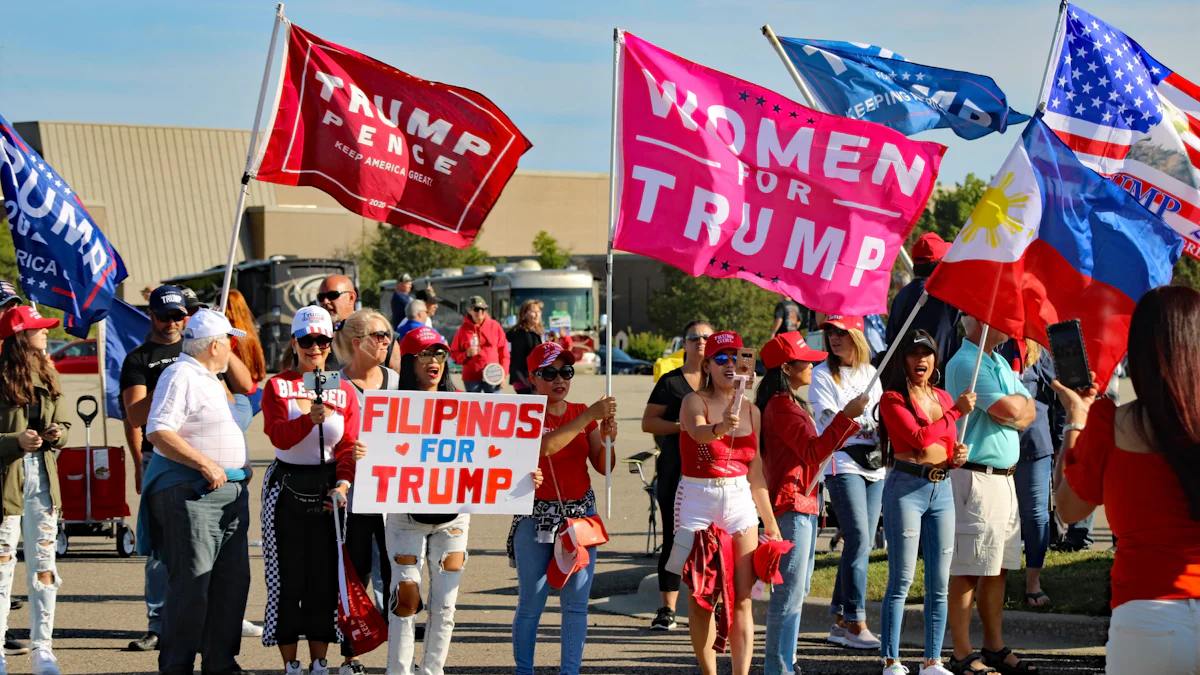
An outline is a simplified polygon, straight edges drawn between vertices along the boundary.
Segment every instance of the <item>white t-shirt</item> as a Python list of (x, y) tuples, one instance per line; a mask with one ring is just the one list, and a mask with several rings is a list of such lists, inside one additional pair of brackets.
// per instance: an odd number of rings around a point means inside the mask
[[(868, 364), (853, 370), (843, 366), (840, 371), (841, 386), (834, 381), (827, 363), (823, 362), (814, 367), (809, 392), (809, 400), (814, 412), (814, 421), (818, 433), (823, 433), (837, 414), (852, 400), (861, 396), (877, 370)], [(847, 441), (846, 445), (860, 444), (874, 446), (878, 444), (875, 416), (882, 393), (882, 385), (877, 381), (870, 391), (869, 402), (863, 414), (855, 420), (863, 428)], [(826, 467), (825, 475), (840, 474), (844, 473), (861, 475), (872, 481), (883, 480), (887, 471), (882, 467), (873, 471), (866, 470), (851, 458), (846, 452), (839, 450), (834, 455), (832, 463)]]
[(164, 370), (155, 389), (146, 428), (146, 434), (161, 430), (172, 430), (189, 444), (224, 469), (240, 469), (248, 466), (248, 454), (245, 436), (234, 417), (224, 387), (217, 377), (195, 359), (182, 353), (177, 361)]

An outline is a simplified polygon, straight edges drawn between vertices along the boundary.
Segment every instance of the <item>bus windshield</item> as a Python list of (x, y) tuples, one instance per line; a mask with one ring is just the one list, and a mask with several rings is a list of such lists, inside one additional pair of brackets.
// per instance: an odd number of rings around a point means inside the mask
[(593, 327), (591, 289), (523, 289), (512, 289), (514, 308), (518, 308), (526, 300), (540, 300), (543, 304), (543, 324), (548, 330), (552, 325), (551, 321), (553, 317), (569, 316), (571, 320), (571, 330), (576, 331), (587, 330)]

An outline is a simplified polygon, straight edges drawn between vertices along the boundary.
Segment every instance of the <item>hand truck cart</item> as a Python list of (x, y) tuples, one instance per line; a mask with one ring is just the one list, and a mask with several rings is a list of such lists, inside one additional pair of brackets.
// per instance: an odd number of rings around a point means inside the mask
[[(136, 550), (135, 531), (126, 525), (125, 518), (131, 514), (126, 498), (125, 449), (119, 446), (91, 447), (90, 426), (98, 413), (98, 404), (95, 397), (86, 394), (77, 400), (77, 413), (85, 426), (85, 448), (64, 448), (59, 451), (57, 459), (59, 485), (62, 498), (62, 512), (57, 540), (57, 554), (60, 558), (68, 553), (71, 536), (99, 536), (115, 538), (117, 554), (123, 558), (130, 557)], [(90, 411), (85, 409), (86, 402), (91, 404)]]

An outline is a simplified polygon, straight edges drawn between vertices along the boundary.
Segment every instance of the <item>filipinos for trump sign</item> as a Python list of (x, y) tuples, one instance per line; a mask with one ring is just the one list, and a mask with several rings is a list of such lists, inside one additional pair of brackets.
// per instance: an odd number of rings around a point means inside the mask
[(513, 395), (399, 391), (367, 391), (361, 413), (361, 439), (367, 447), (367, 455), (357, 462), (353, 508), (355, 513), (456, 513), (531, 514), (533, 505), (534, 486), (532, 476), (539, 462), (546, 397)]
[(277, 108), (272, 117), (270, 136), (254, 176), (258, 180), (282, 184), (315, 186), (333, 197), (346, 208), (372, 220), (386, 222), (431, 239), (457, 247), (469, 246), (515, 169), (520, 156), (533, 146), (495, 104), (475, 91), (418, 78), (358, 52), (327, 41), (291, 24)]
[(818, 113), (767, 89), (691, 62), (624, 32), (619, 74), (618, 167), (620, 204), (614, 247), (662, 260), (694, 276), (737, 277), (791, 297), (818, 311), (859, 315), (885, 312), (890, 270), (902, 244), (922, 212), (935, 185), (944, 146), (914, 141), (882, 125)]

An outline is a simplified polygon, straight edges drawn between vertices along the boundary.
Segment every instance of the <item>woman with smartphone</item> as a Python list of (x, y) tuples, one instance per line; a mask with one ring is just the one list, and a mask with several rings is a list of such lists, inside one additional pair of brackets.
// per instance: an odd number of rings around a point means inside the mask
[[(328, 643), (337, 642), (337, 553), (332, 508), (343, 508), (354, 476), (355, 452), (363, 449), (359, 440), (359, 406), (354, 386), (333, 373), (323, 370), (334, 337), (331, 316), (321, 307), (307, 306), (299, 309), (292, 322), (292, 334), (284, 371), (266, 383), (263, 401), (264, 429), (275, 449), (275, 460), (265, 472), (262, 502), (263, 551), (268, 594), (263, 646), (278, 646), (288, 675), (303, 673), (297, 650), (300, 635), (308, 640), (312, 675), (328, 675)], [(315, 389), (320, 384), (322, 389), (319, 401)]]
[(717, 674), (717, 646), (723, 647), (728, 629), (734, 675), (747, 675), (752, 660), (754, 627), (750, 594), (756, 579), (752, 555), (758, 543), (758, 525), (761, 517), (768, 538), (781, 539), (766, 484), (759, 450), (760, 412), (747, 398), (736, 396), (737, 353), (743, 348), (742, 338), (735, 331), (714, 332), (706, 342), (702, 364), (703, 381), (700, 389), (684, 398), (680, 414), (682, 474), (675, 505), (675, 525), (677, 539), (696, 532), (693, 542), (678, 541), (672, 563), (701, 545), (708, 549), (710, 525), (727, 533), (732, 551), (720, 555), (733, 560), (733, 579), (726, 578), (720, 593), (726, 611), (714, 628), (715, 593), (698, 600), (695, 588), (689, 600), (689, 629), (693, 649), (704, 675)]
[[(685, 359), (682, 366), (661, 376), (650, 396), (643, 415), (641, 427), (643, 432), (653, 434), (660, 453), (655, 462), (655, 497), (664, 522), (673, 517), (675, 498), (681, 475), (680, 440), (680, 412), (684, 398), (700, 388), (705, 345), (714, 330), (706, 320), (694, 320), (685, 327), (683, 348)], [(682, 577), (667, 570), (666, 563), (670, 559), (674, 538), (673, 528), (664, 525), (662, 542), (658, 562), (658, 583), (662, 604), (651, 623), (650, 630), (669, 630), (676, 627), (675, 610)]]
[[(32, 671), (39, 675), (57, 675), (59, 671), (52, 648), (56, 595), (61, 582), (56, 566), (56, 541), (61, 503), (55, 451), (66, 445), (68, 428), (56, 371), (44, 356), (48, 329), (59, 325), (59, 320), (43, 318), (31, 307), (21, 305), (0, 316), (0, 337), (5, 341), (0, 356), (0, 478), (3, 516), (0, 528), (0, 635), (7, 632), (18, 540), (23, 538), (29, 600)], [(0, 653), (0, 672), (5, 672), (5, 656)]]

